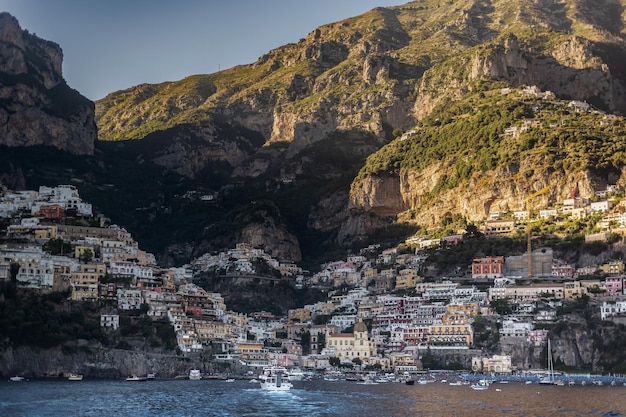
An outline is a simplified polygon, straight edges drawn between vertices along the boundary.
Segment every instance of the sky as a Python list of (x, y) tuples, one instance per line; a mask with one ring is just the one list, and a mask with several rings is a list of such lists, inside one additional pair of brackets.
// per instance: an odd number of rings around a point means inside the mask
[(179, 80), (191, 75), (212, 73), (238, 65), (252, 63), (268, 51), (288, 43), (295, 43), (319, 26), (361, 14), (375, 7), (405, 4), (410, 0), (79, 0), (0, 0), (0, 11), (8, 12), (19, 20), (21, 28), (39, 37), (59, 44), (63, 51), (63, 75), (69, 86), (95, 102), (110, 93), (144, 83), (156, 83)]

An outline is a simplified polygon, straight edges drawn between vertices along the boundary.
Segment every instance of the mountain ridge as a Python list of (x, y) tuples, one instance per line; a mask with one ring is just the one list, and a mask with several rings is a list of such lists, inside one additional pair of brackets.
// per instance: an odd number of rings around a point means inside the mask
[[(170, 252), (200, 253), (224, 243), (270, 235), (279, 228), (289, 246), (275, 242), (277, 257), (295, 256), (325, 247), (347, 246), (366, 241), (371, 233), (391, 225), (433, 227), (450, 213), (463, 215), (473, 223), (493, 209), (515, 209), (526, 196), (547, 183), (558, 182), (549, 198), (564, 197), (579, 181), (584, 192), (621, 179), (622, 162), (611, 162), (610, 174), (600, 166), (569, 165), (558, 169), (559, 176), (551, 175), (551, 163), (568, 154), (556, 152), (533, 132), (507, 142), (511, 149), (522, 150), (522, 143), (544, 143), (539, 156), (527, 155), (510, 163), (504, 156), (484, 157), (509, 125), (531, 115), (525, 110), (515, 117), (492, 115), (483, 137), (473, 136), (472, 143), (448, 135), (450, 146), (466, 147), (481, 143), (468, 154), (443, 152), (437, 162), (379, 176), (375, 173), (365, 174), (366, 157), (383, 158), (392, 153), (400, 165), (405, 157), (394, 150), (400, 134), (429, 125), (431, 139), (409, 140), (423, 145), (425, 154), (438, 147), (438, 128), (450, 129), (488, 104), (498, 89), (535, 85), (542, 91), (552, 91), (559, 100), (584, 100), (609, 114), (626, 111), (626, 75), (620, 63), (626, 58), (624, 34), (625, 1), (545, 0), (532, 2), (470, 1), (445, 2), (425, 0), (375, 10), (318, 28), (299, 41), (273, 49), (253, 63), (206, 75), (194, 75), (173, 83), (144, 84), (110, 94), (95, 103), (101, 144), (94, 158), (113, 158), (112, 150), (133, 149), (132, 168), (162, 170), (162, 176), (179, 175), (180, 184), (212, 193), (215, 210), (203, 218), (194, 213), (199, 226), (193, 237), (179, 236), (155, 251), (168, 258)], [(123, 212), (115, 222), (142, 229), (163, 227), (156, 220), (165, 218), (174, 225), (173, 207), (183, 205), (179, 197), (164, 192), (154, 196), (155, 201), (178, 201), (170, 206), (154, 203), (148, 225)], [(506, 197), (490, 194), (477, 196), (466, 190), (509, 173)], [(449, 162), (473, 158), (488, 161), (486, 167), (474, 167), (462, 178), (455, 173), (469, 169)], [(552, 138), (583, 157), (594, 149), (578, 149), (565, 139)], [(86, 186), (99, 187), (97, 170), (89, 173)], [(130, 185), (115, 182), (109, 192), (120, 192)], [(241, 219), (249, 219), (254, 232), (245, 232)], [(435, 127), (436, 119), (455, 121)], [(455, 106), (468, 106), (470, 110), (461, 112)], [(421, 205), (435, 202), (429, 210)], [(133, 195), (129, 188), (122, 195)]]

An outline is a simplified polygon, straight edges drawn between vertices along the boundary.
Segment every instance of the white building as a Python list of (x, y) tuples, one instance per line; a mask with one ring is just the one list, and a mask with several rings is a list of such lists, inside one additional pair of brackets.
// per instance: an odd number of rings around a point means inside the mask
[(117, 314), (101, 314), (100, 326), (104, 328), (110, 328), (116, 331), (119, 327), (119, 315)]
[(140, 309), (141, 305), (143, 302), (142, 291), (137, 289), (117, 289), (117, 294), (118, 308), (122, 310), (131, 310)]
[(528, 334), (535, 327), (529, 322), (521, 322), (513, 320), (505, 320), (502, 325), (502, 327), (499, 332), (501, 336), (520, 337), (527, 338)]
[(601, 319), (606, 320), (607, 318), (619, 315), (626, 313), (626, 299), (621, 301), (611, 302), (604, 302), (601, 306)]
[(354, 325), (355, 324), (357, 319), (356, 315), (352, 314), (350, 315), (337, 315), (332, 317), (330, 321), (330, 324), (336, 326), (341, 329), (345, 329), (350, 327)]

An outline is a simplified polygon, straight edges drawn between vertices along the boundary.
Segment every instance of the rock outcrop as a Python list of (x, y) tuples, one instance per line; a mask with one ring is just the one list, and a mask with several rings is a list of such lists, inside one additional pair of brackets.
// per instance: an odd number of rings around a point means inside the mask
[(93, 154), (97, 133), (94, 117), (94, 104), (74, 90), (67, 86), (62, 76), (62, 50), (57, 44), (39, 38), (21, 29), (17, 20), (7, 13), (0, 13), (0, 144), (13, 147), (17, 146), (50, 145), (74, 154)]

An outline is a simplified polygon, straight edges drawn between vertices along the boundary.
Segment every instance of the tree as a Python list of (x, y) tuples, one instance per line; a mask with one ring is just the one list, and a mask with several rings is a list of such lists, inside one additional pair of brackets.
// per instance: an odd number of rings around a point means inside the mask
[(92, 249), (88, 248), (84, 249), (83, 249), (80, 254), (80, 260), (86, 263), (90, 262), (93, 258), (94, 257), (94, 253)]
[(339, 358), (334, 356), (329, 358), (329, 364), (334, 367), (339, 367), (341, 362)]
[(310, 353), (310, 347), (311, 335), (309, 331), (305, 331), (301, 334), (300, 339), (303, 352), (307, 354)]
[(357, 357), (357, 358), (352, 359), (352, 361), (355, 365), (360, 366), (362, 365), (362, 361), (361, 359)]
[(324, 314), (319, 314), (317, 315), (316, 315), (313, 321), (314, 324), (317, 325), (327, 324), (331, 318), (332, 316)]
[(43, 250), (53, 255), (66, 255), (71, 253), (71, 246), (69, 243), (65, 243), (60, 237), (56, 239), (51, 239), (43, 245)]
[(490, 302), (490, 308), (495, 311), (500, 315), (506, 315), (511, 313), (512, 311), (507, 298), (498, 298), (500, 299), (495, 299)]

